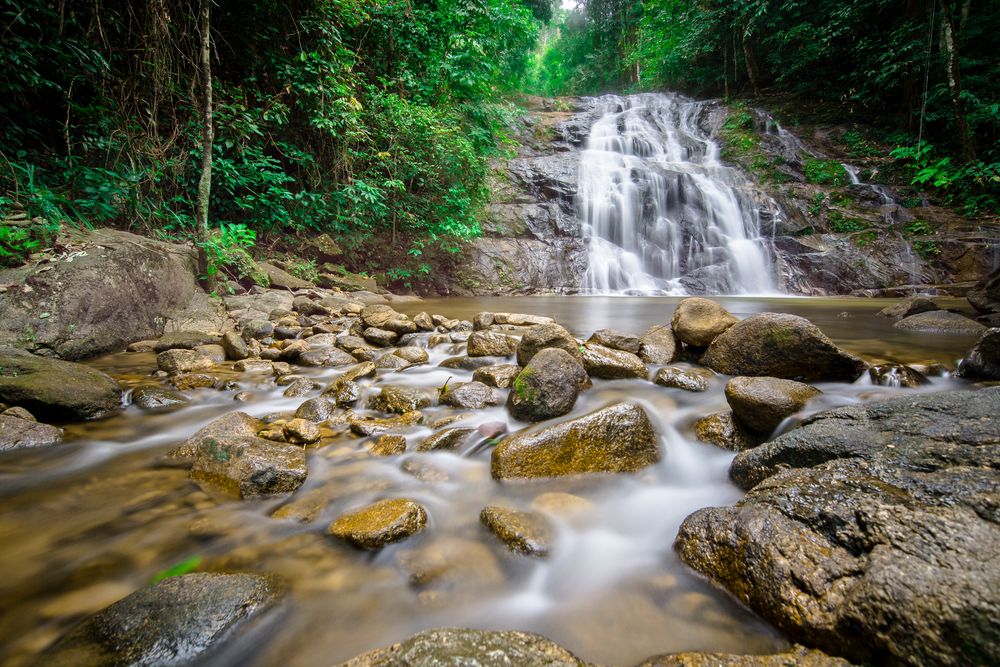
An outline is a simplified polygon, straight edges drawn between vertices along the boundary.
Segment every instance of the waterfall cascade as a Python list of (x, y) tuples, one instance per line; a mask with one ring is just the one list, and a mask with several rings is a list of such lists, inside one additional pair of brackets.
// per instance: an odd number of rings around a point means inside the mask
[(759, 206), (749, 192), (749, 182), (739, 172), (720, 163), (718, 144), (697, 124), (705, 104), (672, 94), (646, 94), (623, 97), (606, 95), (599, 100), (604, 112), (592, 127), (579, 167), (577, 209), (587, 243), (589, 264), (581, 287), (589, 293), (704, 294), (761, 294), (775, 292), (775, 279), (767, 241), (760, 235)]

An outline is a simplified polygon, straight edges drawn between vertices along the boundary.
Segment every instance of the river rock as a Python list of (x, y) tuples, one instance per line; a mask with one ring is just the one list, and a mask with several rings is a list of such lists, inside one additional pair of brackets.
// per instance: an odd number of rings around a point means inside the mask
[(337, 378), (331, 386), (324, 390), (325, 393), (335, 386), (338, 382), (347, 381), (354, 381), (365, 378), (375, 377), (377, 370), (375, 364), (369, 361), (364, 361), (348, 368), (340, 375)]
[(241, 337), (246, 341), (253, 340), (260, 340), (272, 336), (274, 329), (273, 323), (265, 319), (247, 319), (240, 322)]
[(995, 566), (1000, 543), (997, 509), (1000, 486), (996, 471), (1000, 431), (1000, 387), (977, 390), (921, 394), (840, 408), (815, 415), (795, 429), (760, 447), (737, 454), (730, 475), (749, 494), (734, 506), (699, 510), (684, 521), (675, 544), (683, 560), (721, 585), (792, 638), (860, 663), (879, 664), (946, 665), (990, 664), (1000, 641), (1000, 570)]
[(740, 451), (759, 446), (763, 441), (764, 437), (747, 429), (735, 420), (732, 411), (725, 411), (708, 415), (697, 420), (694, 425), (695, 436), (699, 441), (719, 446), (734, 451)]
[(563, 327), (555, 323), (535, 325), (525, 333), (518, 344), (516, 351), (518, 365), (526, 366), (533, 356), (543, 349), (552, 348), (562, 349), (577, 359), (580, 355), (579, 345), (576, 339)]
[(320, 440), (321, 434), (319, 426), (314, 422), (300, 418), (293, 418), (283, 425), (283, 434), (288, 442), (299, 444), (314, 444)]
[(644, 379), (648, 378), (648, 370), (638, 355), (592, 343), (586, 343), (580, 355), (585, 369), (590, 376), (599, 378), (608, 379), (639, 378)]
[(243, 337), (235, 332), (226, 332), (221, 339), (221, 344), (225, 351), (227, 358), (234, 361), (246, 359), (250, 356), (250, 349)]
[(497, 364), (503, 360), (502, 358), (492, 357), (479, 357), (457, 356), (445, 359), (438, 364), (439, 367), (471, 371), (474, 371), (480, 368)]
[(300, 353), (296, 360), (299, 365), (309, 367), (338, 367), (357, 363), (359, 360), (352, 355), (334, 346), (316, 346), (310, 345), (308, 349)]
[(427, 520), (426, 510), (420, 505), (412, 500), (400, 498), (382, 500), (361, 509), (343, 514), (331, 523), (328, 529), (328, 533), (356, 547), (373, 550), (404, 539), (420, 531), (425, 527)]
[[(291, 382), (282, 394), (287, 397), (302, 397), (320, 388), (320, 385), (311, 379), (304, 377), (298, 377)], [(282, 376), (285, 377), (295, 377), (293, 376)]]
[(258, 272), (266, 274), (268, 278), (268, 285), (273, 289), (284, 289), (288, 290), (309, 289), (315, 287), (312, 283), (306, 280), (296, 277), (272, 264), (265, 262), (256, 262)]
[(274, 366), (272, 361), (260, 359), (247, 359), (236, 362), (233, 369), (239, 372), (268, 373), (272, 373)]
[(514, 631), (489, 631), (455, 628), (424, 631), (400, 643), (374, 650), (343, 663), (338, 667), (409, 667), (447, 665), (474, 667), (508, 667), (524, 665), (543, 665), (547, 667), (583, 667), (584, 663), (567, 650), (540, 635)]
[(464, 593), (494, 587), (503, 583), (505, 578), (496, 557), (487, 546), (477, 541), (448, 537), (431, 540), (415, 549), (400, 550), (397, 556), (401, 569), (405, 571), (411, 583), (424, 589), (429, 587), (439, 591), (452, 593), (458, 590)]
[(963, 315), (944, 310), (938, 310), (930, 312), (924, 312), (904, 318), (894, 323), (893, 328), (909, 331), (961, 335), (979, 335), (986, 330), (985, 326)]
[(403, 435), (387, 434), (382, 434), (370, 445), (369, 450), (373, 455), (382, 457), (399, 455), (405, 453), (407, 445), (406, 439)]
[(725, 394), (728, 402), (737, 421), (751, 430), (764, 435), (770, 434), (786, 418), (803, 409), (809, 400), (821, 394), (821, 391), (807, 384), (789, 380), (771, 377), (734, 377), (725, 385)]
[(329, 396), (326, 395), (310, 399), (299, 405), (293, 417), (301, 418), (318, 423), (325, 421), (333, 414), (337, 407), (337, 402)]
[(179, 392), (170, 388), (155, 386), (142, 386), (134, 389), (131, 395), (132, 404), (146, 410), (154, 410), (163, 408), (174, 407), (187, 403), (189, 400), (186, 396)]
[(739, 320), (718, 303), (709, 299), (698, 297), (692, 297), (681, 300), (672, 316), (671, 327), (676, 338), (685, 344), (700, 348), (707, 347), (719, 335), (724, 332)]
[(213, 388), (219, 385), (219, 379), (212, 375), (200, 373), (185, 373), (170, 377), (169, 381), (174, 388), (180, 391), (187, 391), (199, 388)]
[(967, 299), (972, 306), (982, 314), (1000, 313), (1000, 268), (998, 268), (975, 285), (967, 294)]
[(471, 357), (481, 357), (486, 356), (507, 357), (515, 354), (519, 342), (511, 336), (491, 331), (475, 331), (470, 334), (468, 341), (467, 354)]
[(586, 342), (621, 351), (638, 354), (640, 349), (641, 343), (639, 337), (632, 335), (623, 333), (609, 329), (601, 329), (594, 332)]
[(394, 355), (401, 358), (409, 363), (414, 365), (427, 363), (429, 359), (427, 351), (421, 348), (412, 346), (408, 346), (397, 349), (393, 353)]
[(429, 314), (425, 312), (421, 312), (413, 316), (413, 321), (421, 331), (430, 331), (434, 329), (434, 324)]
[(436, 392), (432, 389), (419, 388), (413, 387), (387, 386), (382, 389), (380, 393), (373, 396), (368, 400), (368, 407), (382, 412), (402, 414), (433, 405)]
[(0, 349), (0, 401), (10, 405), (22, 406), (38, 418), (48, 421), (65, 421), (98, 418), (116, 411), (121, 407), (121, 389), (116, 381), (105, 373), (81, 364), (40, 357), (12, 348)]
[(873, 366), (869, 368), (868, 372), (873, 384), (880, 386), (911, 388), (930, 384), (929, 379), (912, 367), (894, 363), (887, 363)]
[(210, 573), (195, 573), (168, 578), (135, 592), (85, 620), (44, 653), (40, 664), (88, 667), (102, 665), (152, 665), (175, 666), (211, 662), (239, 628), (263, 617), (276, 608), (286, 592), (286, 586), (275, 577), (251, 573), (224, 574)]
[(342, 381), (338, 380), (332, 393), (326, 391), (323, 395), (331, 398), (335, 401), (337, 406), (344, 407), (353, 405), (360, 399), (361, 389), (359, 385), (354, 381), (350, 380)]
[(854, 381), (868, 368), (864, 361), (839, 348), (813, 324), (804, 318), (788, 314), (762, 313), (736, 323), (716, 338), (701, 359), (701, 363), (715, 371), (726, 375), (767, 376), (804, 381)]
[(382, 328), (385, 324), (391, 320), (401, 319), (403, 316), (388, 305), (378, 304), (365, 306), (360, 313), (360, 320), (365, 328)]
[(679, 366), (669, 366), (660, 369), (654, 377), (654, 383), (665, 387), (680, 389), (691, 392), (705, 392), (709, 387), (711, 378), (715, 375), (712, 371), (702, 368), (686, 368)]
[(960, 362), (957, 373), (961, 377), (971, 379), (1000, 380), (1000, 328), (991, 328), (986, 331)]
[(205, 345), (215, 344), (219, 342), (219, 335), (207, 332), (189, 331), (167, 332), (154, 343), (154, 351), (158, 353), (172, 349), (179, 349), (192, 350), (200, 346)]
[(38, 422), (32, 419), (26, 419), (8, 414), (5, 410), (5, 414), (0, 414), (0, 452), (23, 448), (47, 446), (61, 442), (63, 435), (62, 429)]
[(503, 439), (492, 452), (491, 473), (495, 479), (550, 477), (590, 473), (634, 472), (658, 461), (661, 455), (658, 438), (644, 410), (636, 404), (623, 402), (595, 411), (576, 419), (528, 432), (521, 432)]
[(673, 363), (677, 356), (677, 340), (669, 325), (655, 325), (647, 330), (640, 339), (639, 357), (646, 363), (651, 364), (666, 364)]
[(330, 313), (329, 309), (308, 296), (295, 296), (292, 307), (294, 311), (307, 316), (313, 315), (324, 316), (328, 316)]
[(380, 419), (376, 418), (352, 417), (349, 421), (349, 429), (358, 436), (369, 436), (390, 431), (403, 429), (423, 422), (423, 414), (417, 410), (405, 413), (396, 417)]
[(521, 511), (494, 505), (484, 507), (480, 514), (480, 520), (496, 537), (513, 551), (520, 554), (542, 558), (548, 557), (555, 537), (555, 529), (547, 517), (538, 513)]
[(381, 347), (387, 347), (393, 345), (399, 336), (394, 332), (384, 329), (369, 327), (364, 330), (362, 334), (365, 341), (374, 345)]
[(383, 370), (400, 371), (414, 365), (402, 357), (391, 353), (389, 354), (384, 354), (376, 359), (374, 363), (377, 369)]
[(473, 428), (461, 427), (443, 429), (433, 434), (420, 443), (417, 450), (422, 452), (443, 450), (446, 451), (454, 451), (460, 448), (477, 430)]
[(476, 381), (449, 386), (447, 391), (443, 392), (440, 399), (442, 404), (465, 409), (479, 409), (489, 406), (497, 405), (503, 400), (499, 392), (483, 383)]
[(919, 295), (912, 295), (880, 310), (877, 315), (890, 318), (900, 319), (921, 313), (939, 310), (939, 306), (927, 297)]
[(517, 376), (513, 382), (507, 401), (507, 407), (514, 418), (524, 421), (539, 421), (567, 414), (574, 406), (579, 393), (589, 380), (585, 370), (575, 358), (563, 349), (555, 348), (547, 348), (534, 355), (530, 362)]
[(215, 364), (223, 363), (226, 359), (226, 354), (225, 350), (221, 345), (215, 344), (208, 344), (204, 345), (200, 345), (194, 348), (194, 351), (209, 359)]
[(199, 351), (184, 349), (170, 349), (157, 354), (157, 365), (160, 370), (172, 375), (210, 370), (216, 365), (213, 359)]
[(510, 387), (514, 380), (520, 372), (521, 368), (515, 364), (497, 364), (476, 369), (473, 375), (473, 380), (497, 388), (506, 388)]
[(650, 657), (636, 667), (851, 667), (851, 663), (843, 659), (834, 657), (817, 650), (796, 645), (787, 651), (775, 654), (750, 655), (692, 652), (676, 653)]

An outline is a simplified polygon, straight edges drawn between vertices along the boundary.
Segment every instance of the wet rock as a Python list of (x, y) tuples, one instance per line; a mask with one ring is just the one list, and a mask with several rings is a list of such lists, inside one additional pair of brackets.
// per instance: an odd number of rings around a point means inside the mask
[(403, 435), (383, 434), (370, 444), (369, 451), (376, 456), (393, 456), (405, 453), (407, 445), (406, 439)]
[(188, 665), (217, 655), (239, 628), (259, 619), (275, 609), (285, 593), (286, 587), (275, 577), (249, 573), (227, 574), (195, 573), (168, 578), (134, 593), (87, 619), (47, 650), (41, 660), (42, 664), (87, 666), (108, 665)]
[(306, 350), (298, 355), (297, 364), (308, 367), (336, 367), (355, 364), (359, 361), (354, 356), (334, 346), (311, 346)]
[(489, 440), (493, 440), (498, 438), (508, 432), (508, 426), (505, 422), (497, 421), (492, 421), (479, 424), (476, 429), (480, 437)]
[(329, 310), (318, 302), (307, 296), (296, 296), (293, 301), (293, 310), (303, 315), (315, 315), (326, 316), (330, 314)]
[(912, 367), (900, 364), (889, 363), (872, 366), (868, 372), (873, 384), (880, 386), (912, 388), (930, 384), (929, 379)]
[(375, 364), (369, 361), (365, 361), (346, 369), (324, 393), (334, 387), (338, 382), (349, 381), (354, 381), (365, 378), (375, 377), (376, 373), (376, 368)]
[(421, 348), (412, 346), (408, 346), (400, 348), (393, 352), (394, 355), (406, 361), (410, 364), (423, 364), (428, 362), (429, 358), (427, 351)]
[(374, 362), (377, 369), (385, 370), (400, 371), (410, 367), (413, 364), (402, 357), (394, 354), (385, 354), (381, 356)]
[(329, 397), (325, 395), (305, 401), (299, 406), (294, 414), (295, 417), (305, 419), (313, 422), (320, 423), (327, 420), (333, 414), (337, 407), (337, 402)]
[(258, 373), (262, 372), (271, 373), (273, 372), (273, 362), (268, 360), (256, 359), (247, 359), (245, 360), (239, 361), (234, 364), (234, 370), (241, 372), (254, 372)]
[(473, 428), (458, 427), (456, 428), (448, 428), (433, 434), (427, 438), (418, 446), (417, 451), (423, 452), (444, 450), (445, 451), (454, 451), (460, 448), (477, 431)]
[(200, 388), (212, 388), (216, 387), (219, 381), (215, 376), (207, 374), (195, 373), (186, 373), (171, 377), (169, 381), (178, 391), (187, 391)]
[(359, 510), (344, 514), (331, 523), (328, 529), (328, 533), (356, 547), (366, 549), (378, 549), (388, 544), (402, 540), (422, 530), (426, 524), (427, 516), (425, 509), (414, 501), (402, 498), (382, 500)]
[(715, 339), (700, 362), (715, 371), (726, 375), (767, 376), (805, 381), (843, 381), (852, 382), (866, 370), (867, 366), (862, 360), (839, 348), (813, 324), (804, 318), (788, 314), (762, 313), (736, 323)]
[(494, 389), (481, 382), (474, 381), (449, 386), (447, 391), (443, 392), (440, 399), (441, 404), (447, 405), (458, 408), (471, 409), (479, 409), (489, 406), (498, 405), (503, 397)]
[(360, 320), (363, 324), (365, 328), (382, 328), (385, 324), (391, 320), (401, 319), (403, 316), (388, 305), (379, 304), (365, 306), (360, 313)]
[(972, 306), (982, 314), (1000, 313), (1000, 269), (997, 269), (977, 283), (967, 294), (967, 299)]
[(131, 395), (132, 404), (143, 409), (152, 410), (171, 407), (175, 407), (186, 403), (190, 400), (185, 396), (177, 391), (165, 387), (151, 386), (144, 386), (134, 389)]
[(690, 297), (682, 300), (678, 305), (672, 317), (671, 327), (676, 338), (685, 344), (700, 348), (707, 347), (719, 335), (727, 330), (739, 320), (718, 303), (709, 299), (697, 297)]
[(547, 557), (551, 551), (556, 531), (546, 516), (537, 513), (520, 511), (499, 506), (492, 505), (484, 508), (480, 514), (480, 520), (496, 537), (513, 551), (520, 554), (542, 558)]
[(0, 402), (23, 407), (39, 418), (48, 421), (63, 421), (98, 418), (116, 411), (121, 407), (121, 389), (114, 379), (102, 372), (81, 364), (39, 357), (14, 348), (0, 349)]
[(579, 496), (563, 492), (547, 492), (538, 495), (531, 501), (531, 508), (536, 511), (566, 520), (585, 515), (595, 511), (596, 507), (592, 502)]
[[(38, 421), (30, 412), (22, 407), (15, 406), (13, 407), (5, 408), (0, 411), (0, 415), (17, 418), (33, 422)], [(1, 403), (0, 407), (2, 407)]]
[(483, 367), (475, 370), (473, 374), (473, 380), (497, 388), (506, 388), (510, 387), (514, 380), (520, 372), (521, 368), (515, 364), (499, 364)]
[(405, 460), (400, 467), (402, 471), (425, 483), (437, 483), (449, 481), (450, 477), (447, 472), (429, 462), (418, 457)]
[(795, 429), (755, 449), (737, 454), (730, 477), (749, 492), (736, 506), (702, 509), (686, 519), (675, 542), (682, 560), (726, 588), (792, 638), (859, 662), (874, 664), (954, 665), (989, 664), (1000, 639), (996, 613), (1000, 605), (1000, 574), (994, 564), (1000, 545), (997, 511), (1000, 488), (995, 471), (1000, 434), (1000, 387), (977, 390), (922, 394), (835, 409), (814, 416)]
[(228, 359), (236, 361), (247, 359), (250, 355), (250, 350), (245, 340), (239, 335), (234, 332), (228, 332), (221, 338), (221, 344)]
[(702, 368), (687, 368), (679, 366), (670, 366), (659, 369), (653, 380), (655, 384), (670, 388), (675, 388), (691, 392), (704, 392), (709, 388), (711, 379), (715, 375), (712, 371)]
[(551, 317), (521, 313), (502, 313), (493, 313), (493, 320), (495, 324), (519, 326), (530, 326), (551, 324), (555, 322)]
[(420, 312), (413, 317), (413, 321), (421, 331), (430, 331), (434, 329), (434, 324), (429, 314), (425, 312)]
[(991, 328), (986, 331), (960, 362), (957, 373), (961, 377), (971, 379), (1000, 380), (1000, 328)]
[(195, 350), (179, 349), (171, 349), (157, 354), (157, 365), (159, 369), (173, 375), (209, 370), (215, 366), (215, 362), (209, 357)]
[(398, 430), (422, 423), (424, 415), (418, 411), (412, 411), (396, 417), (383, 419), (355, 417), (350, 419), (349, 427), (352, 432), (360, 436), (369, 436), (394, 430)]
[(497, 364), (504, 360), (496, 357), (479, 357), (457, 356), (455, 357), (450, 357), (442, 361), (438, 365), (439, 367), (446, 368), (474, 371), (480, 368)]
[(241, 334), (244, 340), (260, 340), (272, 336), (274, 329), (273, 323), (264, 319), (253, 319), (249, 320), (245, 320), (240, 323)]
[(226, 359), (226, 354), (224, 349), (221, 345), (213, 344), (209, 344), (207, 345), (201, 345), (194, 348), (194, 351), (211, 360), (213, 363), (218, 364), (223, 363)]
[(735, 421), (732, 411), (726, 411), (708, 415), (697, 420), (694, 425), (695, 436), (699, 441), (719, 446), (734, 451), (740, 451), (758, 446), (763, 442), (764, 436), (750, 431)]
[(492, 551), (484, 545), (476, 541), (445, 537), (434, 540), (416, 549), (401, 551), (398, 555), (398, 561), (413, 585), (451, 591), (457, 590), (480, 589), (501, 584), (504, 580), (504, 575)]
[(608, 379), (637, 378), (647, 379), (648, 371), (645, 365), (637, 355), (627, 352), (606, 347), (592, 343), (587, 343), (581, 352), (582, 363), (588, 374), (593, 377)]
[(830, 656), (820, 651), (797, 645), (787, 651), (775, 654), (759, 655), (745, 655), (714, 653), (690, 652), (668, 654), (651, 657), (636, 667), (851, 667), (851, 663), (843, 659)]
[(894, 323), (893, 328), (909, 331), (961, 335), (979, 335), (985, 331), (986, 327), (972, 319), (960, 314), (942, 310), (921, 313), (904, 318)]
[(276, 326), (273, 333), (273, 337), (278, 340), (290, 340), (297, 339), (301, 333), (301, 327), (289, 325), (282, 325)]
[(481, 357), (486, 356), (507, 357), (513, 355), (517, 351), (518, 342), (515, 338), (500, 333), (488, 331), (474, 331), (468, 338), (467, 354), (471, 357)]
[(573, 407), (580, 391), (589, 380), (585, 370), (575, 358), (564, 350), (557, 348), (547, 348), (534, 355), (529, 363), (517, 376), (513, 382), (507, 401), (507, 407), (514, 418), (524, 421), (539, 421), (567, 414)]
[(359, 385), (355, 382), (350, 380), (342, 381), (338, 380), (332, 393), (326, 391), (323, 396), (328, 396), (334, 400), (338, 406), (344, 407), (353, 405), (360, 399), (361, 389)]
[(575, 338), (563, 327), (554, 323), (534, 326), (525, 333), (518, 344), (516, 351), (518, 365), (526, 366), (535, 354), (544, 349), (552, 348), (561, 349), (577, 359), (580, 355), (579, 344)]
[(369, 408), (383, 412), (401, 414), (428, 407), (433, 404), (436, 392), (432, 389), (409, 387), (386, 386), (377, 394), (371, 397), (368, 402)]
[(294, 361), (301, 354), (309, 350), (312, 346), (304, 340), (299, 340), (289, 341), (285, 341), (286, 344), (281, 348), (281, 358)]
[(634, 354), (639, 354), (641, 342), (639, 337), (623, 333), (609, 329), (600, 329), (591, 335), (587, 342), (616, 350), (627, 352)]
[(385, 347), (390, 346), (396, 342), (398, 335), (394, 332), (388, 330), (372, 327), (368, 327), (362, 334), (365, 341), (374, 345), (381, 347)]
[(62, 429), (35, 421), (14, 416), (6, 412), (0, 416), (0, 452), (23, 448), (48, 446), (61, 442), (63, 434)]
[(668, 364), (673, 362), (677, 357), (678, 344), (670, 325), (656, 325), (648, 329), (640, 339), (639, 357), (646, 363), (651, 364)]
[(144, 340), (142, 341), (138, 341), (131, 343), (126, 347), (126, 351), (131, 353), (146, 352), (153, 352), (157, 340)]
[(154, 351), (158, 353), (172, 349), (181, 349), (192, 350), (203, 345), (215, 344), (219, 342), (219, 336), (213, 333), (193, 331), (178, 331), (166, 333), (158, 339), (154, 345)]
[(734, 377), (725, 385), (725, 395), (735, 418), (740, 424), (751, 430), (764, 435), (772, 433), (784, 419), (802, 410), (808, 402), (823, 392), (809, 385), (791, 380), (769, 377)]
[(502, 440), (492, 452), (491, 473), (495, 479), (546, 477), (592, 473), (634, 472), (658, 461), (660, 457), (659, 441), (644, 410), (634, 403), (619, 403), (572, 420), (526, 433), (518, 433)]
[(283, 425), (283, 432), (287, 441), (298, 444), (314, 444), (320, 440), (321, 434), (319, 427), (315, 422), (300, 418), (294, 418)]
[(516, 665), (544, 665), (548, 667), (583, 667), (583, 663), (570, 652), (542, 636), (525, 632), (507, 631), (502, 632), (465, 629), (437, 629), (422, 632), (400, 643), (366, 653), (340, 665), (340, 667), (375, 667), (433, 665), (461, 665), (471, 667), (508, 667)]
[(912, 295), (880, 310), (876, 315), (896, 319), (900, 319), (921, 313), (939, 310), (939, 306), (927, 297), (919, 295)]
[(301, 377), (296, 379), (290, 383), (282, 394), (287, 397), (299, 397), (304, 396), (320, 388), (319, 384), (308, 378)]

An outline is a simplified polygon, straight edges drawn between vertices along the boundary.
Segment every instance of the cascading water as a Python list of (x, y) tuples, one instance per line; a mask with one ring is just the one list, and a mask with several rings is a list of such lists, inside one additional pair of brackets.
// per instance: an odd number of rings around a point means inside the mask
[(720, 163), (718, 146), (697, 123), (705, 104), (674, 95), (647, 94), (624, 97), (608, 96), (599, 99), (604, 114), (593, 125), (580, 163), (577, 209), (588, 245), (589, 264), (581, 288), (590, 293), (739, 294), (761, 294), (775, 292), (773, 267), (759, 224), (759, 207), (745, 190), (748, 183), (739, 172)]

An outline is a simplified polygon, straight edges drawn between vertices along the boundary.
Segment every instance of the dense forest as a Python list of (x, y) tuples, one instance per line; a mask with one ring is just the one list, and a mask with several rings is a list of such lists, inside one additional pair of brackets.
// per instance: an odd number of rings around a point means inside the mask
[(42, 227), (8, 224), (0, 228), (0, 255), (14, 262), (61, 225), (112, 225), (174, 239), (195, 238), (199, 220), (214, 232), (197, 237), (208, 258), (221, 262), (253, 243), (279, 249), (297, 235), (328, 232), (349, 249), (350, 269), (382, 273), (390, 280), (418, 279), (465, 239), (476, 236), (490, 160), (508, 150), (520, 94), (562, 95), (673, 89), (697, 95), (752, 98), (777, 92), (824, 106), (832, 116), (876, 130), (878, 145), (889, 146), (907, 176), (973, 215), (995, 214), (1000, 180), (1000, 67), (996, 59), (1000, 13), (988, 2), (860, 0), (856, 2), (639, 0), (584, 0), (570, 10), (541, 0), (318, 0), (233, 2), (224, 0), (58, 1), (3, 0), (0, 105), (6, 121), (0, 133), (0, 207), (8, 220), (43, 219)]

